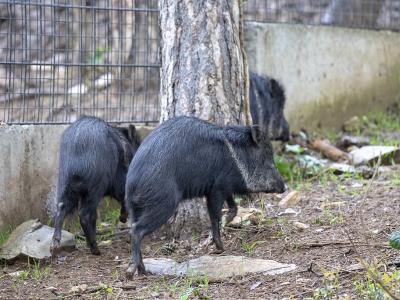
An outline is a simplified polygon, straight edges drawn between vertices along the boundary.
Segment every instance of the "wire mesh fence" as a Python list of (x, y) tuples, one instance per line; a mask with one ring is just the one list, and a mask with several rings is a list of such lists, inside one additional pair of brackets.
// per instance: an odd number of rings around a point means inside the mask
[(244, 3), (245, 20), (272, 23), (286, 23), (297, 24), (320, 25), (330, 25), (355, 28), (372, 29), (384, 29), (400, 31), (400, 0), (249, 0)]
[(72, 121), (79, 115), (84, 114), (97, 116), (111, 122), (156, 122), (159, 114), (158, 100), (159, 70), (158, 47), (159, 41), (157, 0), (92, 0), (52, 0), (18, 1), (0, 1), (0, 120), (10, 123), (67, 123)]
[[(0, 120), (9, 123), (70, 123), (83, 114), (98, 116), (110, 122), (135, 122), (146, 123), (157, 122), (159, 118), (159, 72), (160, 64), (158, 54), (159, 43), (158, 0), (0, 0)], [(246, 0), (244, 4), (245, 20), (267, 22), (336, 25), (348, 27), (400, 30), (400, 0)]]

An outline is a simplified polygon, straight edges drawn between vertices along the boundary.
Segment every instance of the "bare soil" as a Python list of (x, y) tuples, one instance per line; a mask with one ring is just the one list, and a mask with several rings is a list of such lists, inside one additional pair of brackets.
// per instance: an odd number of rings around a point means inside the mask
[[(92, 256), (83, 241), (79, 242), (77, 250), (55, 260), (28, 264), (26, 259), (20, 259), (12, 264), (3, 265), (3, 273), (0, 278), (0, 298), (5, 299), (167, 299), (274, 299), (335, 298), (362, 299), (354, 284), (365, 280), (367, 271), (359, 264), (361, 259), (366, 263), (373, 263), (380, 270), (387, 272), (394, 271), (399, 260), (399, 252), (389, 247), (388, 242), (390, 234), (399, 227), (400, 203), (400, 187), (398, 179), (399, 167), (392, 167), (390, 171), (380, 175), (373, 180), (335, 177), (328, 181), (320, 180), (299, 188), (301, 200), (295, 209), (300, 211), (299, 215), (277, 216), (280, 211), (272, 195), (249, 205), (256, 205), (264, 209), (266, 221), (261, 225), (250, 225), (239, 229), (225, 227), (223, 237), (226, 250), (222, 255), (243, 255), (259, 258), (271, 259), (284, 263), (295, 263), (298, 267), (296, 271), (278, 276), (252, 275), (235, 277), (222, 282), (197, 282), (187, 278), (147, 275), (129, 281), (125, 279), (125, 272), (129, 259), (129, 238), (127, 233), (112, 235), (112, 244), (100, 247), (101, 256)], [(180, 261), (211, 253), (212, 247), (204, 246), (208, 233), (200, 237), (193, 237), (192, 241), (175, 241), (157, 238), (153, 236), (146, 239), (142, 247), (144, 257), (169, 257)], [(303, 231), (292, 224), (295, 220), (311, 226)], [(26, 275), (13, 278), (8, 273), (26, 270)], [(72, 293), (71, 288), (84, 284), (86, 287)]]

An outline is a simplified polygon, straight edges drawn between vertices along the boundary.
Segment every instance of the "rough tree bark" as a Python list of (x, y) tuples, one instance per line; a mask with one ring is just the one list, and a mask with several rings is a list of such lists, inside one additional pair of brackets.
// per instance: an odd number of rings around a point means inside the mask
[[(248, 71), (246, 57), (241, 43), (242, 25), (239, 0), (226, 0), (222, 1), (208, 0), (160, 0), (161, 58), (162, 63), (160, 96), (161, 104), (161, 114), (160, 123), (175, 116), (186, 115), (194, 116), (218, 124), (248, 124), (250, 119), (248, 105)], [(186, 201), (181, 204), (176, 215), (168, 225), (164, 227), (170, 236), (185, 238), (189, 237), (195, 232), (203, 232), (205, 228), (209, 228), (209, 221), (204, 202), (197, 198), (196, 201)]]

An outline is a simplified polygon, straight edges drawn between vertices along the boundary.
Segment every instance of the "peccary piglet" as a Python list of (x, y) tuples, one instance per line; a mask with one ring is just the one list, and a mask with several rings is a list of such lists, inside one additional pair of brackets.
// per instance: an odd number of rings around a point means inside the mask
[(127, 212), (124, 205), (126, 176), (129, 165), (139, 145), (139, 141), (135, 128), (132, 124), (127, 128), (120, 128), (111, 126), (99, 118), (83, 116), (66, 129), (61, 138), (59, 164), (59, 171), (57, 187), (57, 211), (54, 219), (55, 229), (52, 242), (51, 251), (54, 256), (59, 251), (62, 225), (65, 217), (79, 207), (79, 219), (88, 245), (95, 256), (100, 254), (96, 241), (96, 228), (97, 208), (102, 198), (108, 195), (120, 202), (121, 206), (120, 221), (125, 223), (127, 219)]
[(223, 251), (223, 245), (220, 235), (220, 222), (223, 203), (227, 201), (231, 218), (236, 214), (237, 208), (233, 198), (233, 194), (246, 194), (255, 192), (282, 193), (285, 189), (285, 185), (274, 164), (271, 144), (266, 134), (257, 125), (249, 126), (218, 126), (193, 117), (178, 117), (164, 122), (145, 139), (139, 148), (129, 167), (126, 185), (126, 205), (132, 221), (131, 237), (132, 249), (132, 260), (126, 275), (131, 278), (138, 270), (138, 274), (144, 274), (145, 270), (140, 249), (142, 238), (164, 224), (173, 214), (182, 200), (205, 196), (212, 229), (213, 240), (218, 250)]
[(250, 72), (250, 85), (249, 89), (250, 105), (250, 110), (253, 122), (253, 124), (257, 124), (267, 129), (268, 135), (271, 140), (275, 140), (288, 141), (290, 137), (290, 132), (289, 125), (284, 115), (284, 107), (286, 99), (284, 90), (281, 84), (275, 79), (267, 77), (263, 77), (253, 72)]

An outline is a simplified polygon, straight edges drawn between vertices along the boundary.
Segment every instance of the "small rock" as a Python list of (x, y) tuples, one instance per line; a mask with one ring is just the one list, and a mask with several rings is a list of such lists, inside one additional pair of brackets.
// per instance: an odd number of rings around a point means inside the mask
[(351, 146), (355, 146), (360, 147), (364, 146), (369, 145), (370, 142), (368, 137), (358, 136), (343, 135), (341, 138), (338, 146), (342, 148), (343, 149), (345, 149)]
[[(50, 250), (54, 229), (48, 226), (42, 224), (37, 220), (30, 220), (21, 224), (13, 231), (8, 239), (0, 249), (0, 258), (8, 260), (13, 259), (22, 254), (33, 258), (40, 259), (51, 257)], [(73, 234), (62, 229), (60, 248), (62, 250), (69, 251), (75, 249), (75, 238)]]
[(314, 231), (317, 233), (321, 233), (326, 230), (322, 228), (319, 228)]
[(53, 292), (57, 291), (57, 288), (53, 286), (49, 286), (49, 287), (44, 288), (49, 291), (55, 293)]
[(325, 202), (321, 204), (321, 208), (323, 209), (330, 208), (339, 207), (345, 204), (347, 202), (343, 201), (335, 201), (331, 202)]
[(284, 209), (286, 210), (277, 214), (280, 216), (285, 215), (293, 215), (297, 216), (300, 212), (300, 210), (296, 211), (295, 209), (291, 208), (286, 208), (288, 209)]
[(104, 240), (99, 242), (99, 246), (108, 246), (112, 244), (112, 241), (110, 240)]
[(332, 163), (329, 167), (329, 169), (333, 171), (335, 175), (337, 175), (345, 173), (352, 173), (352, 174), (356, 172), (356, 170), (354, 166), (349, 165), (345, 163)]
[(263, 283), (260, 281), (257, 282), (251, 285), (250, 290), (254, 290), (255, 289)]
[(343, 131), (348, 132), (353, 132), (357, 130), (361, 127), (361, 120), (357, 117), (359, 116), (354, 116), (351, 118), (343, 124)]
[[(229, 226), (235, 227), (239, 227), (244, 225), (248, 225), (252, 224), (251, 222), (252, 218), (254, 220), (253, 216), (259, 216), (262, 214), (261, 210), (260, 210), (256, 208), (244, 208), (240, 206), (238, 206), (238, 210), (237, 214), (229, 224)], [(227, 215), (224, 215), (223, 220), (223, 224), (225, 224), (226, 216)], [(224, 210), (222, 211), (226, 212), (229, 210)]]
[(281, 200), (278, 205), (282, 208), (287, 208), (292, 207), (297, 205), (300, 200), (299, 193), (296, 191), (292, 191)]
[(368, 164), (372, 163), (377, 162), (380, 156), (382, 157), (382, 164), (391, 164), (392, 160), (396, 163), (400, 163), (400, 151), (398, 147), (390, 146), (365, 146), (349, 153), (350, 160), (353, 165)]
[(360, 188), (364, 186), (364, 184), (362, 183), (356, 182), (352, 184), (351, 187), (354, 188)]
[(297, 221), (294, 221), (293, 224), (295, 227), (301, 230), (304, 230), (309, 228), (310, 226), (307, 224), (302, 223)]
[(17, 278), (21, 276), (21, 274), (22, 274), (26, 271), (15, 271), (17, 272), (8, 273), (8, 276), (15, 278)]
[(311, 282), (311, 279), (307, 278), (297, 278), (296, 281), (296, 283), (301, 284), (305, 284), (303, 283), (307, 284)]
[(88, 286), (86, 285), (88, 284), (80, 284), (82, 285), (75, 286), (70, 289), (69, 293), (81, 293), (86, 291)]
[(283, 197), (283, 194), (278, 194), (274, 193), (273, 196), (273, 200), (276, 201), (281, 201)]

